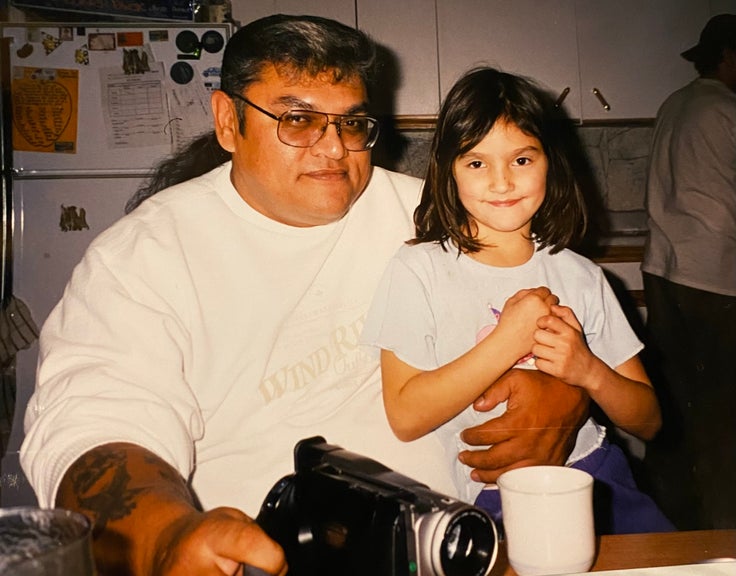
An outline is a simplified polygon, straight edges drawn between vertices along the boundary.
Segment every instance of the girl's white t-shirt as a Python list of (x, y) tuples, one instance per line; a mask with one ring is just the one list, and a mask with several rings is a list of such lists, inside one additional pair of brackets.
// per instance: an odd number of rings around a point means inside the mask
[[(630, 325), (601, 268), (589, 260), (567, 249), (552, 255), (547, 248), (535, 251), (531, 259), (518, 267), (496, 267), (483, 264), (451, 248), (446, 251), (437, 243), (424, 243), (413, 246), (403, 245), (389, 264), (378, 288), (364, 327), (362, 341), (371, 346), (392, 351), (407, 364), (422, 370), (430, 370), (451, 362), (471, 348), (496, 324), (507, 299), (521, 289), (546, 286), (558, 296), (561, 304), (572, 308), (582, 326), (590, 350), (610, 366), (616, 367), (636, 355), (643, 347)], [(457, 461), (457, 451), (470, 448), (460, 438), (459, 433), (465, 428), (479, 424), (505, 411), (505, 402), (491, 412), (478, 412), (471, 406), (434, 432), (446, 448), (445, 460), (455, 479), (456, 487), (465, 501), (473, 502), (484, 485), (469, 479), (470, 468)], [(568, 460), (569, 465), (589, 454), (600, 445), (606, 430), (590, 418), (580, 430), (574, 450)], [(521, 368), (534, 368), (528, 361), (517, 366)]]

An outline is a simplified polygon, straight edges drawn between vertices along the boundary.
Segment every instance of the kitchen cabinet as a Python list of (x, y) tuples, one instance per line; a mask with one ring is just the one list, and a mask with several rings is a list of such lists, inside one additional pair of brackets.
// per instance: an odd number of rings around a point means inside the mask
[(383, 68), (380, 85), (383, 90), (374, 98), (375, 112), (382, 115), (435, 115), (439, 105), (439, 93), (435, 13), (433, 0), (363, 0), (356, 2), (341, 0), (232, 0), (232, 10), (234, 19), (244, 24), (271, 13), (308, 14), (332, 18), (365, 31), (376, 41), (388, 65)]
[(522, 0), (512, 3), (502, 0), (437, 0), (438, 44), (441, 91), (444, 95), (459, 75), (473, 64), (486, 63), (507, 71), (532, 76), (558, 96), (569, 89), (563, 105), (571, 117), (587, 121), (653, 118), (664, 97), (696, 76), (693, 66), (679, 57), (680, 52), (696, 43), (700, 32), (710, 14), (709, 6), (701, 0), (615, 0)]
[(298, 15), (305, 14), (331, 18), (350, 26), (356, 26), (356, 10), (354, 1), (348, 2), (344, 0), (231, 0), (232, 14), (234, 20), (244, 25), (252, 21), (265, 16), (278, 13)]
[[(681, 52), (697, 43), (701, 31), (710, 16), (707, 3), (697, 0), (682, 1), (662, 0), (615, 0), (576, 0), (577, 35), (579, 48), (580, 86), (582, 119), (589, 120), (654, 117), (659, 106), (669, 94), (698, 76), (692, 64), (679, 56)], [(599, 91), (600, 99), (593, 94), (594, 89)]]
[(571, 117), (585, 121), (596, 121), (653, 118), (660, 104), (668, 94), (696, 76), (693, 66), (679, 56), (680, 52), (696, 43), (703, 26), (712, 14), (728, 11), (736, 13), (736, 0), (568, 0), (406, 0), (399, 2), (392, 0), (232, 0), (233, 17), (244, 24), (256, 18), (276, 12), (313, 14), (330, 17), (365, 30), (386, 50), (392, 54), (397, 65), (385, 94), (394, 94), (393, 100), (379, 99), (379, 114), (391, 113), (401, 116), (431, 116), (436, 114), (441, 100), (459, 76), (473, 66), (488, 65), (533, 78), (551, 91), (556, 98), (565, 94), (564, 107)]
[(437, 41), (437, 29), (435, 17), (435, 0), (358, 0), (357, 5), (357, 26), (370, 35), (379, 45), (379, 50), (388, 51), (391, 57), (390, 62), (397, 65), (389, 67), (386, 81), (381, 83), (383, 98), (394, 94), (392, 102), (379, 98), (377, 103), (377, 114), (391, 113), (402, 116), (434, 115), (438, 112), (440, 99)]
[[(557, 96), (567, 87), (577, 87), (579, 83), (574, 3), (569, 0), (518, 0), (512, 3), (502, 0), (436, 0), (437, 7), (439, 70), (441, 93), (443, 98), (456, 80), (471, 67), (482, 65), (492, 66), (507, 72), (533, 77)], [(579, 92), (576, 88), (565, 98), (565, 106), (571, 115), (578, 117), (580, 111)]]
[(724, 13), (736, 13), (736, 0), (709, 0), (710, 14), (713, 15)]

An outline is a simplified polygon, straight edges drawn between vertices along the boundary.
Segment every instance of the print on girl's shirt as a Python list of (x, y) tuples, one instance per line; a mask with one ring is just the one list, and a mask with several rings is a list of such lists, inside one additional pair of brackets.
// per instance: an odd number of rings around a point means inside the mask
[[(487, 303), (487, 307), (488, 313), (490, 317), (489, 324), (484, 325), (478, 332), (476, 336), (476, 344), (480, 342), (488, 336), (497, 326), (501, 315), (501, 312), (493, 307), (491, 303)], [(535, 357), (531, 352), (517, 361), (514, 368), (529, 369), (536, 369)]]

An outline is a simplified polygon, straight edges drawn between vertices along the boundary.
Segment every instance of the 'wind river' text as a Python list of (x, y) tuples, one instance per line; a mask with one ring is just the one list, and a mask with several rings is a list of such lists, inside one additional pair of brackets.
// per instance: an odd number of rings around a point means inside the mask
[(266, 377), (261, 383), (259, 388), (267, 404), (282, 396), (289, 391), (298, 390), (308, 386), (330, 369), (337, 375), (346, 374), (356, 367), (356, 363), (365, 361), (365, 356), (359, 348), (359, 339), (364, 321), (363, 317), (351, 324), (337, 328), (331, 335), (327, 344), (314, 350), (301, 360), (293, 364), (287, 365)]

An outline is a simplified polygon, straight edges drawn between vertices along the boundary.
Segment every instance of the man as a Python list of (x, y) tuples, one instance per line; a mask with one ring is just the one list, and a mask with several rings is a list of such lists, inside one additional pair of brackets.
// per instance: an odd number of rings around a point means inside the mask
[[(435, 439), (405, 445), (394, 439), (383, 414), (378, 363), (357, 345), (363, 318), (387, 260), (410, 234), (420, 181), (370, 166), (370, 149), (377, 135), (377, 124), (368, 114), (368, 94), (374, 63), (374, 44), (354, 29), (321, 18), (274, 16), (251, 23), (233, 36), (224, 53), (221, 88), (211, 96), (217, 139), (232, 160), (199, 177), (156, 193), (104, 233), (90, 247), (42, 332), (38, 386), (28, 408), (22, 462), (42, 506), (56, 505), (85, 512), (95, 521), (95, 556), (102, 574), (235, 574), (242, 562), (279, 575), (287, 570), (281, 550), (251, 521), (267, 492), (280, 477), (292, 471), (292, 449), (297, 440), (317, 434), (352, 451), (368, 455), (445, 493), (452, 490), (450, 480), (437, 472), (442, 450)], [(588, 403), (566, 385), (513, 374), (491, 390), (484, 409), (512, 393), (506, 418), (465, 432), (470, 445), (494, 447), (462, 454), (464, 461), (489, 482), (510, 466), (566, 460)]]
[(664, 420), (662, 436), (647, 448), (646, 462), (653, 480), (655, 492), (665, 512), (681, 529), (736, 528), (736, 420), (733, 413), (736, 401), (736, 199), (736, 14), (723, 14), (711, 18), (701, 33), (699, 44), (681, 54), (695, 65), (700, 77), (671, 95), (660, 108), (655, 126), (647, 189), (649, 235), (642, 267), (651, 341), (663, 379), (661, 391)]

